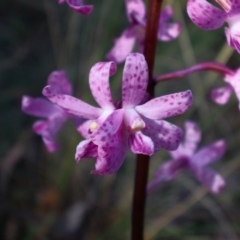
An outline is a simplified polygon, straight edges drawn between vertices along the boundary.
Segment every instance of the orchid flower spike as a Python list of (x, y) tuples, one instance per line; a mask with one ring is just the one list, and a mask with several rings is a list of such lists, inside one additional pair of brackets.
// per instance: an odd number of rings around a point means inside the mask
[(240, 108), (240, 68), (239, 68), (232, 74), (225, 75), (225, 77), (224, 79), (227, 84), (226, 86), (218, 88), (212, 90), (211, 95), (212, 100), (216, 103), (222, 105), (226, 104), (229, 100), (232, 93), (234, 91), (236, 95), (239, 102), (239, 110)]
[(225, 32), (228, 44), (230, 46), (236, 49), (239, 54), (240, 52), (240, 0), (215, 0), (220, 4), (224, 10), (222, 10), (214, 6), (205, 0), (188, 0), (187, 7), (187, 11), (189, 16), (194, 23), (199, 27), (206, 30), (213, 30), (218, 28), (222, 26), (226, 21), (230, 27), (225, 28)]
[[(133, 49), (136, 41), (139, 47), (138, 51), (143, 53), (143, 48), (144, 44), (146, 23), (145, 16), (145, 6), (143, 0), (125, 0), (126, 6), (127, 15), (130, 25), (127, 29), (125, 29), (120, 37), (116, 39), (113, 47), (107, 55), (107, 59), (120, 63), (124, 61), (126, 57)], [(161, 13), (159, 20), (159, 27), (157, 36), (159, 40), (164, 41), (169, 41), (173, 40), (178, 37), (181, 27), (180, 23), (170, 23), (169, 21), (173, 14), (173, 10), (172, 10), (171, 6), (167, 6)]]
[(89, 77), (89, 83), (92, 94), (100, 108), (94, 107), (80, 100), (68, 95), (54, 93), (52, 87), (48, 86), (43, 89), (43, 94), (66, 111), (73, 114), (90, 120), (81, 125), (78, 129), (86, 139), (78, 144), (75, 157), (77, 161), (85, 157), (96, 158), (95, 171), (91, 173), (100, 174), (109, 174), (115, 172), (119, 169), (123, 162), (128, 144), (133, 153), (138, 154), (152, 155), (161, 148), (169, 150), (173, 150), (177, 148), (182, 138), (182, 130), (179, 128), (161, 119), (181, 114), (186, 111), (190, 106), (192, 102), (192, 96), (191, 91), (177, 93), (155, 98), (143, 104), (142, 103), (145, 96), (148, 82), (148, 69), (147, 64), (143, 55), (139, 53), (132, 53), (127, 56), (123, 72), (122, 85), (122, 102), (117, 106), (112, 99), (110, 90), (109, 79), (117, 70), (117, 65), (113, 62), (99, 62), (92, 67)]
[(148, 185), (148, 192), (152, 191), (158, 184), (164, 181), (168, 181), (174, 178), (178, 174), (181, 169), (187, 169), (191, 171), (196, 177), (199, 181), (203, 183), (210, 191), (216, 194), (222, 190), (225, 185), (224, 179), (217, 173), (211, 169), (207, 167), (207, 165), (220, 159), (225, 152), (225, 142), (222, 140), (217, 141), (201, 149), (196, 152), (197, 147), (199, 142), (201, 138), (201, 132), (197, 124), (190, 121), (186, 121), (185, 126), (185, 140), (180, 145), (178, 149), (170, 152), (172, 159), (165, 163), (161, 165), (155, 173), (153, 181)]
[[(46, 118), (46, 120), (40, 120), (34, 123), (33, 128), (34, 132), (42, 136), (43, 141), (46, 147), (49, 152), (53, 152), (58, 149), (58, 145), (55, 141), (55, 137), (57, 133), (60, 129), (64, 122), (69, 118), (69, 114), (59, 107), (46, 99), (42, 98), (43, 97), (37, 98), (32, 98), (25, 95), (22, 99), (22, 111), (28, 114), (43, 118)], [(65, 71), (53, 71), (49, 76), (47, 81), (50, 86), (55, 93), (71, 94), (72, 88), (70, 83), (67, 78)], [(82, 122), (80, 118), (79, 124)]]
[(93, 5), (83, 5), (83, 4), (82, 0), (58, 0), (58, 3), (61, 4), (65, 2), (67, 2), (68, 6), (77, 12), (82, 14), (84, 15), (88, 15), (92, 12), (93, 8)]

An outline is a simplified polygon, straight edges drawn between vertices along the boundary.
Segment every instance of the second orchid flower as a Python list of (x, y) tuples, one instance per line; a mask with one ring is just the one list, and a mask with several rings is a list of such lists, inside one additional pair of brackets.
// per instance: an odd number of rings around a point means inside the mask
[[(145, 14), (145, 6), (143, 0), (125, 0), (128, 19), (131, 25), (126, 29), (125, 29), (120, 37), (116, 39), (113, 47), (107, 55), (107, 59), (120, 63), (124, 61), (129, 53), (133, 50), (136, 41), (138, 45), (138, 51), (143, 53), (143, 48), (144, 44), (146, 23)], [(181, 29), (181, 23), (170, 23), (169, 21), (173, 14), (173, 10), (172, 10), (171, 6), (167, 6), (161, 13), (159, 20), (159, 26), (157, 38), (162, 41), (169, 41), (173, 40), (178, 37)]]

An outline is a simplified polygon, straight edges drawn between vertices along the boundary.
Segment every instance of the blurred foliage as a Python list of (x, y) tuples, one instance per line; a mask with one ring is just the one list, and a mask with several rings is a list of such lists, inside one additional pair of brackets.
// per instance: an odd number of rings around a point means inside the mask
[[(21, 95), (39, 96), (51, 71), (58, 69), (66, 69), (74, 87), (74, 95), (94, 104), (88, 85), (88, 76), (91, 66), (100, 61), (105, 61), (105, 55), (112, 45), (114, 38), (118, 37), (128, 24), (125, 12), (124, 1), (106, 0), (102, 1), (90, 0), (84, 2), (94, 4), (95, 8), (92, 14), (86, 17), (71, 11), (66, 4), (58, 5), (56, 0), (2, 0), (0, 4), (0, 119), (1, 128), (0, 141), (0, 182), (0, 239), (12, 240), (49, 239), (53, 240), (106, 239), (122, 240), (130, 238), (131, 206), (135, 159), (134, 155), (129, 152), (123, 165), (117, 173), (110, 176), (101, 176), (89, 175), (94, 166), (94, 161), (84, 160), (77, 165), (74, 160), (75, 147), (81, 139), (71, 123), (67, 123), (57, 137), (62, 146), (56, 154), (48, 154), (40, 138), (31, 132), (31, 126), (35, 118), (21, 112)], [(222, 76), (203, 71), (181, 79), (159, 84), (156, 89), (156, 96), (191, 89), (195, 99), (192, 109), (183, 115), (169, 120), (182, 127), (185, 119), (197, 120), (203, 130), (202, 146), (220, 138), (227, 139), (228, 150), (223, 159), (214, 166), (226, 177), (227, 187), (218, 197), (210, 194), (189, 174), (184, 172), (174, 180), (163, 184), (148, 198), (146, 216), (146, 233), (147, 239), (185, 240), (238, 239), (240, 235), (240, 213), (239, 202), (240, 198), (239, 175), (239, 115), (236, 97), (232, 97), (231, 102), (225, 106), (217, 106), (209, 100), (209, 91), (212, 87), (222, 85)], [(175, 12), (174, 20), (182, 22), (182, 32), (180, 38), (170, 43), (159, 43), (156, 56), (155, 75), (181, 69), (205, 61), (219, 61), (237, 69), (239, 65), (239, 55), (226, 45), (223, 28), (209, 32), (196, 28), (188, 18), (185, 9), (186, 1), (165, 0), (164, 4), (172, 4)], [(120, 97), (122, 65), (119, 66), (117, 74), (111, 78), (112, 92), (115, 99)], [(163, 149), (152, 158), (150, 177), (158, 165), (169, 157)]]

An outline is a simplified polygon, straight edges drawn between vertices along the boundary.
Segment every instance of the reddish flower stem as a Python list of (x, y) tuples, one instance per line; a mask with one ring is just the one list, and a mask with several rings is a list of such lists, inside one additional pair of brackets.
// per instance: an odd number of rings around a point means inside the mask
[[(148, 156), (139, 154), (137, 157), (136, 171), (135, 176), (134, 192), (133, 196), (132, 217), (132, 235), (131, 240), (144, 240), (144, 214), (145, 210), (146, 190), (147, 179), (148, 175), (149, 163), (150, 157)], [(153, 72), (155, 55), (157, 40), (157, 33), (161, 7), (163, 0), (149, 0), (147, 18), (146, 34), (145, 39), (144, 51), (144, 55), (148, 65), (149, 73), (149, 78), (147, 91), (151, 99), (154, 95), (154, 89)]]
[(159, 82), (166, 81), (174, 79), (181, 78), (185, 76), (193, 73), (199, 71), (208, 70), (217, 72), (224, 75), (229, 74), (233, 74), (234, 72), (233, 70), (222, 64), (214, 62), (207, 62), (199, 64), (198, 64), (192, 67), (174, 72), (169, 73), (167, 74), (163, 74), (156, 77), (154, 79), (155, 82)]

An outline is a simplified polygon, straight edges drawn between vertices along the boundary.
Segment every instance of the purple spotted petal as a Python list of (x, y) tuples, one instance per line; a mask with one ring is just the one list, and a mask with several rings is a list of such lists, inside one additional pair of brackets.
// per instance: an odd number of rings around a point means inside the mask
[(90, 140), (82, 140), (78, 145), (76, 149), (75, 158), (77, 162), (81, 160), (83, 158), (93, 158), (97, 157), (97, 145), (96, 145)]
[(218, 0), (219, 4), (220, 2), (224, 2), (225, 1), (226, 3), (226, 5), (231, 6), (231, 8), (232, 12), (239, 11), (240, 7), (240, 2), (238, 0)]
[(133, 27), (130, 27), (126, 29), (119, 38), (115, 39), (114, 45), (110, 51), (108, 52), (106, 56), (108, 60), (111, 60), (116, 62), (119, 63), (123, 62), (126, 58), (128, 54), (132, 51), (136, 40), (136, 36), (135, 36)]
[(94, 122), (96, 125), (96, 129), (100, 128), (98, 127), (105, 123), (106, 119), (111, 115), (112, 111), (104, 111), (99, 118), (92, 120), (84, 120), (79, 126), (78, 124), (77, 131), (86, 139), (90, 139), (93, 135), (93, 131), (91, 130), (91, 126)]
[(213, 143), (201, 149), (192, 157), (191, 162), (196, 165), (200, 166), (204, 166), (209, 164), (218, 160), (222, 157), (226, 150), (226, 146), (225, 141), (221, 140), (218, 141)]
[(184, 148), (182, 143), (180, 143), (178, 148), (176, 150), (170, 151), (169, 152), (170, 156), (171, 154), (172, 159), (175, 159), (176, 160), (183, 157), (184, 155), (184, 158), (188, 158), (187, 154), (185, 152), (185, 148)]
[(25, 113), (39, 117), (45, 117), (47, 118), (53, 114), (63, 111), (60, 108), (47, 100), (43, 98), (32, 98), (28, 96), (23, 96), (22, 99), (22, 111), (26, 112)]
[(103, 110), (99, 108), (94, 107), (78, 99), (68, 95), (58, 94), (53, 94), (52, 91), (52, 87), (50, 86), (46, 86), (43, 90), (43, 95), (47, 97), (48, 99), (62, 108), (67, 112), (74, 115), (87, 119), (95, 119), (99, 117), (101, 115)]
[(57, 150), (59, 146), (55, 141), (55, 138), (57, 133), (63, 124), (66, 120), (66, 117), (60, 115), (52, 117), (50, 117), (52, 118), (46, 121), (38, 121), (34, 123), (33, 128), (34, 132), (35, 132), (40, 135), (41, 135), (44, 143), (49, 152), (53, 152)]
[(164, 23), (162, 24), (161, 24), (158, 30), (158, 34), (157, 36), (159, 40), (164, 41), (170, 41), (175, 39), (179, 36), (181, 29), (181, 24), (179, 23)]
[[(137, 30), (143, 33), (142, 37), (140, 37), (140, 39), (144, 39), (145, 35), (146, 21), (146, 19), (141, 17), (136, 12), (134, 13), (133, 13), (131, 17), (132, 17), (132, 22), (130, 26), (132, 26), (139, 29), (137, 29)], [(139, 39), (138, 37), (138, 33), (140, 32), (136, 32), (135, 30), (135, 34), (137, 35), (137, 39)]]
[(44, 144), (49, 152), (54, 152), (58, 150), (59, 146), (59, 144), (54, 141), (54, 139), (48, 131), (48, 121), (37, 121), (33, 126), (33, 131), (38, 134), (42, 136), (42, 141), (43, 139)]
[(168, 23), (167, 21), (172, 17), (173, 13), (172, 7), (171, 6), (167, 6), (163, 11), (162, 9), (161, 15), (159, 21), (159, 25), (158, 34), (157, 36), (159, 40), (164, 41), (169, 41), (173, 40), (179, 36), (181, 29), (181, 24), (179, 23)]
[(145, 16), (145, 5), (143, 1), (141, 0), (125, 0), (126, 6), (127, 15), (130, 22), (132, 22), (132, 15), (133, 13), (137, 15), (138, 15), (139, 18), (144, 18)]
[(167, 6), (161, 11), (160, 20), (159, 19), (160, 23), (159, 25), (162, 23), (168, 21), (171, 17), (172, 19), (173, 14), (173, 10), (171, 6), (169, 5)]
[(114, 136), (119, 129), (123, 127), (123, 110), (121, 109), (115, 111), (110, 114), (107, 115), (107, 117), (104, 117), (104, 121), (103, 122), (99, 124), (99, 128), (91, 134), (91, 138), (94, 143), (98, 145), (101, 145), (108, 144), (108, 142), (112, 140), (110, 139)]
[(167, 181), (172, 180), (185, 165), (186, 164), (183, 158), (178, 160), (170, 160), (160, 166), (154, 174), (154, 178), (152, 182), (148, 184), (147, 188), (148, 192), (152, 191), (157, 185), (164, 181)]
[(127, 56), (123, 72), (122, 87), (122, 102), (123, 108), (133, 107), (137, 105), (141, 102), (145, 95), (146, 90), (148, 81), (148, 69), (147, 64), (143, 55), (138, 53), (132, 53)]
[(162, 120), (152, 120), (144, 118), (143, 118), (146, 124), (146, 126), (142, 131), (143, 134), (150, 137), (154, 143), (154, 152), (158, 151), (160, 147), (170, 151), (177, 149), (183, 136), (183, 130), (178, 127), (166, 121)]
[(137, 132), (130, 135), (129, 138), (129, 146), (132, 152), (136, 154), (142, 154), (150, 156), (154, 154), (155, 150), (155, 148), (153, 140), (148, 136), (144, 135), (141, 131), (137, 131)]
[(126, 132), (123, 126), (123, 110), (116, 110), (106, 117), (104, 122), (94, 131), (92, 133), (90, 137), (92, 141), (97, 147), (97, 158), (95, 166), (95, 170), (91, 173), (102, 175), (112, 173), (118, 170), (122, 163), (124, 159), (126, 153), (127, 145)]
[(216, 29), (222, 26), (226, 19), (227, 15), (224, 11), (218, 8), (217, 8), (205, 0), (188, 0), (187, 6), (187, 10), (188, 14), (191, 19), (197, 26), (206, 30), (211, 30)]
[(55, 94), (64, 94), (71, 95), (72, 93), (72, 88), (71, 84), (68, 79), (65, 71), (53, 71), (49, 76), (47, 81), (48, 85), (51, 85), (53, 90)]
[(186, 121), (185, 124), (185, 138), (183, 144), (184, 149), (184, 153), (188, 156), (192, 156), (197, 148), (199, 143), (201, 139), (201, 131), (198, 125), (194, 122), (190, 121)]
[(239, 103), (239, 110), (240, 108), (240, 69), (238, 69), (235, 73), (234, 75), (229, 75), (225, 76), (225, 81), (231, 85), (234, 90), (235, 93), (238, 99)]
[(221, 192), (225, 185), (225, 182), (221, 175), (220, 175), (214, 171), (206, 167), (192, 167), (191, 169), (194, 174), (196, 175), (197, 179), (201, 182), (212, 192), (216, 194)]
[[(83, 5), (82, 0), (65, 0), (70, 7), (77, 12), (83, 14), (83, 15), (87, 15), (91, 13), (93, 9), (93, 5)], [(64, 0), (59, 0), (59, 2), (60, 4), (64, 2)]]
[(184, 113), (191, 106), (192, 102), (192, 94), (190, 90), (187, 91), (173, 94), (167, 95), (161, 97), (155, 98), (142, 105), (136, 107), (137, 112), (143, 115), (148, 118), (153, 119), (162, 119), (180, 114)]
[(88, 120), (86, 121), (77, 127), (77, 131), (86, 139), (89, 139), (92, 133), (89, 129), (90, 129), (90, 126), (93, 121), (94, 120)]
[(223, 105), (227, 103), (228, 102), (233, 91), (232, 87), (231, 87), (228, 85), (226, 86), (214, 89), (211, 92), (211, 97), (212, 101), (213, 101), (218, 104)]
[(115, 63), (113, 62), (99, 62), (94, 65), (91, 69), (89, 76), (89, 83), (92, 94), (98, 104), (104, 109), (108, 109), (112, 110), (115, 109), (112, 99), (109, 82), (109, 77), (115, 74), (117, 67)]
[(124, 128), (123, 127), (119, 127), (118, 131), (113, 135), (102, 145), (102, 144), (98, 146), (98, 157), (96, 161), (95, 168), (95, 169), (92, 173), (101, 175), (110, 174), (115, 172), (119, 169), (122, 164), (124, 160), (127, 148), (127, 142)]

